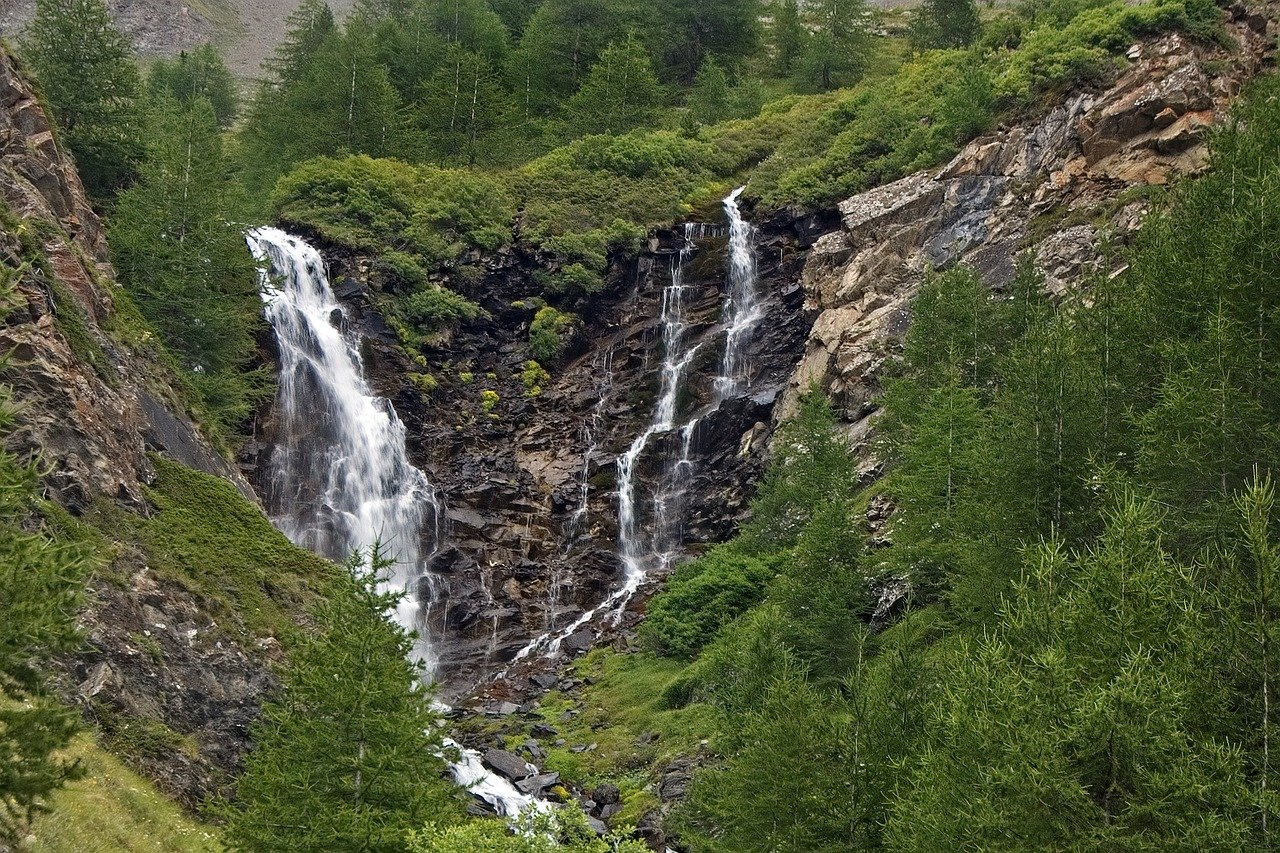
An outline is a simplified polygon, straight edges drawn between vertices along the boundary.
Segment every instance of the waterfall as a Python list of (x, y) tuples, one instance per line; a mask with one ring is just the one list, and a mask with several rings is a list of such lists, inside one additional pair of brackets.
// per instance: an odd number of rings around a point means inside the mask
[(738, 391), (747, 371), (744, 361), (744, 350), (756, 325), (764, 315), (758, 292), (755, 254), (752, 245), (754, 229), (741, 215), (738, 199), (746, 187), (739, 187), (722, 202), (730, 224), (727, 296), (724, 324), (726, 329), (726, 339), (720, 373), (715, 381), (714, 388), (718, 399), (725, 399)]
[[(280, 353), (280, 375), (276, 407), (279, 424), (277, 445), (270, 463), (266, 500), (273, 523), (295, 543), (335, 560), (345, 560), (352, 552), (380, 541), (396, 559), (388, 585), (411, 594), (425, 582), (429, 604), (434, 595), (424, 563), (441, 541), (442, 504), (425, 474), (410, 463), (405, 446), (405, 429), (388, 400), (373, 395), (365, 381), (358, 337), (346, 330), (345, 313), (332, 292), (320, 253), (303, 241), (273, 227), (252, 229), (245, 237), (254, 256), (266, 265), (260, 277), (267, 318), (275, 331)], [(445, 748), (458, 750), (458, 760), (449, 762), (455, 780), (508, 816), (541, 804), (483, 767), (478, 754), (445, 738)], [(419, 632), (415, 653), (430, 673), (435, 662), (418, 602), (412, 594), (403, 599), (394, 617), (406, 630)]]
[[(618, 545), (625, 572), (622, 585), (596, 607), (584, 613), (563, 629), (536, 637), (516, 654), (513, 663), (540, 651), (548, 657), (557, 653), (564, 639), (603, 613), (616, 621), (653, 566), (665, 571), (678, 557), (683, 544), (682, 529), (683, 502), (694, 472), (693, 445), (699, 421), (750, 382), (745, 350), (764, 312), (758, 289), (752, 227), (742, 216), (738, 200), (745, 188), (736, 189), (722, 201), (729, 224), (727, 283), (721, 326), (726, 340), (718, 374), (713, 381), (714, 398), (708, 407), (683, 424), (677, 425), (678, 403), (690, 367), (703, 343), (689, 341), (685, 302), (691, 288), (684, 283), (685, 268), (704, 226), (685, 224), (683, 244), (672, 261), (670, 282), (661, 295), (660, 322), (663, 360), (659, 372), (659, 392), (651, 420), (617, 459)], [(640, 524), (637, 467), (654, 437), (678, 429), (679, 455), (668, 462), (653, 492), (648, 528)], [(585, 480), (579, 512), (586, 506)], [(505, 676), (506, 668), (494, 677)]]
[(389, 585), (411, 593), (402, 600), (394, 617), (406, 630), (420, 633), (416, 652), (431, 672), (435, 664), (414, 588), (425, 575), (424, 560), (439, 543), (442, 506), (430, 481), (407, 458), (404, 426), (387, 400), (373, 395), (365, 381), (358, 337), (346, 331), (345, 312), (332, 293), (320, 253), (303, 241), (273, 227), (250, 230), (246, 238), (255, 257), (271, 267), (261, 275), (266, 316), (275, 331), (281, 360), (276, 412), (279, 423), (264, 496), (274, 524), (295, 543), (339, 562), (379, 540), (394, 560)]

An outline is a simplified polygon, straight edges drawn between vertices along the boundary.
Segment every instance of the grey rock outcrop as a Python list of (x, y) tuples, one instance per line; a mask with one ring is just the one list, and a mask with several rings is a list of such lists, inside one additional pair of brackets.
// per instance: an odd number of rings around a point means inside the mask
[(1207, 157), (1206, 130), (1222, 119), (1241, 86), (1267, 61), (1274, 39), (1264, 18), (1240, 6), (1227, 11), (1227, 29), (1240, 48), (1229, 50), (1169, 34), (1133, 45), (1126, 66), (1108, 88), (1073, 93), (1046, 114), (970, 143), (944, 168), (913, 174), (841, 202), (839, 226), (816, 240), (802, 274), (807, 310), (817, 314), (804, 354), (774, 415), (782, 418), (794, 411), (799, 394), (816, 380), (831, 396), (856, 441), (867, 436), (883, 369), (910, 324), (910, 304), (928, 270), (970, 264), (995, 289), (1012, 280), (1018, 258), (1029, 251), (1052, 294), (1076, 286), (1088, 272), (1100, 269), (1102, 237), (1122, 246), (1140, 226), (1149, 205), (1135, 188), (1163, 184), (1204, 167)]

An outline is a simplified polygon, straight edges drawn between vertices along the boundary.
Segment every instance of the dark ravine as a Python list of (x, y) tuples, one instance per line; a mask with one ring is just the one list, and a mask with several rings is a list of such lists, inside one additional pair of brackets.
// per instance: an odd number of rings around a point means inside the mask
[[(376, 307), (381, 280), (371, 259), (352, 256), (331, 246), (327, 254), (335, 289), (366, 337), (364, 359), (374, 390), (391, 399), (408, 428), (410, 453), (440, 491), (447, 507), (447, 544), (431, 565), (447, 590), (437, 634), (445, 696), (455, 698), (482, 684), (538, 634), (564, 625), (601, 602), (620, 581), (615, 460), (647, 423), (652, 411), (660, 360), (659, 300), (685, 232), (658, 230), (641, 252), (614, 260), (604, 292), (567, 306), (583, 318), (562, 360), (537, 396), (529, 396), (518, 375), (530, 356), (528, 337), (535, 273), (545, 260), (514, 248), (468, 261), (484, 273), (472, 284), (448, 283), (482, 305), (488, 316), (466, 323), (426, 355), (428, 367), (410, 364)], [(727, 400), (698, 424), (692, 447), (696, 462), (683, 539), (691, 549), (727, 538), (743, 515), (763, 465), (774, 405), (791, 374), (809, 329), (796, 280), (804, 258), (805, 233), (796, 221), (778, 219), (759, 234), (759, 287), (768, 290), (767, 315), (750, 347), (752, 381), (748, 392)], [(711, 339), (718, 331), (726, 273), (724, 224), (710, 223), (694, 249), (684, 276), (696, 295), (688, 305), (692, 336)], [(679, 408), (683, 416), (709, 404), (720, 353), (719, 343), (701, 348)], [(246, 471), (257, 482), (272, 445), (272, 414), (268, 408), (258, 419), (254, 440), (240, 455)], [(651, 482), (666, 455), (679, 452), (673, 435), (655, 438), (640, 461), (640, 479)], [(427, 395), (405, 379), (412, 369), (428, 370), (440, 384)], [(500, 400), (490, 413), (482, 410), (481, 391), (496, 391)], [(581, 512), (583, 471), (586, 475), (586, 512)], [(582, 646), (591, 641), (588, 633), (569, 645)]]

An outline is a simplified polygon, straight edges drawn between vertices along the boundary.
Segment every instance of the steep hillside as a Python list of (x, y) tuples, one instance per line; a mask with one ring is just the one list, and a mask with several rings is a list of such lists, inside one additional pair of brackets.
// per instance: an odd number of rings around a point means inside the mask
[(9, 354), (0, 379), (11, 386), (18, 411), (17, 429), (4, 440), (22, 458), (39, 458), (48, 505), (45, 523), (64, 537), (85, 543), (99, 560), (82, 621), (88, 640), (82, 652), (64, 661), (59, 678), (66, 700), (80, 704), (109, 746), (190, 808), (223, 786), (241, 758), (260, 699), (276, 683), (270, 669), (304, 608), (336, 568), (292, 546), (269, 525), (244, 477), (204, 439), (188, 411), (169, 358), (114, 280), (100, 221), (87, 202), (75, 170), (63, 153), (42, 107), (11, 55), (0, 51), (0, 261), (18, 271), (16, 303), (0, 323), (0, 350)]

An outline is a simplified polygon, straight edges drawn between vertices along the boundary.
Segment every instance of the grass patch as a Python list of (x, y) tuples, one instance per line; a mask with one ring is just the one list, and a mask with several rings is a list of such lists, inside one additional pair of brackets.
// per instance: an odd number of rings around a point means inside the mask
[(224, 850), (216, 828), (196, 822), (150, 783), (130, 770), (119, 760), (98, 746), (89, 735), (81, 735), (68, 751), (68, 755), (79, 760), (86, 771), (85, 777), (68, 785), (50, 799), (51, 812), (37, 818), (33, 827), (34, 844), (29, 848), (40, 853), (217, 853)]
[(137, 543), (148, 566), (159, 576), (177, 581), (200, 597), (225, 629), (254, 637), (276, 636), (287, 646), (297, 630), (296, 616), (325, 592), (341, 568), (291, 543), (271, 525), (268, 519), (228, 483), (213, 476), (194, 471), (162, 457), (153, 457), (158, 477), (146, 496), (156, 510), (148, 519), (111, 504), (99, 503), (85, 520), (109, 538), (121, 543)]
[[(561, 748), (544, 743), (548, 753), (544, 766), (589, 787), (606, 781), (618, 785), (622, 793), (624, 809), (616, 824), (632, 824), (658, 801), (652, 789), (646, 790), (666, 763), (678, 755), (696, 750), (701, 741), (714, 735), (715, 710), (698, 704), (676, 709), (669, 706), (663, 698), (666, 687), (683, 673), (685, 664), (646, 653), (621, 653), (599, 648), (574, 665), (574, 675), (591, 681), (582, 687), (580, 702), (558, 692), (548, 693), (538, 711), (566, 742)], [(594, 750), (574, 753), (569, 747), (597, 744)], [(569, 719), (561, 719), (561, 715), (574, 707), (581, 713)]]

